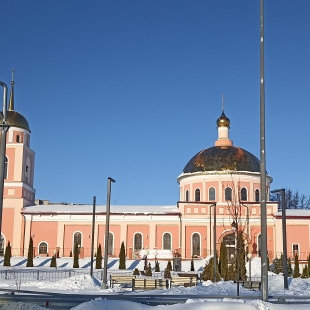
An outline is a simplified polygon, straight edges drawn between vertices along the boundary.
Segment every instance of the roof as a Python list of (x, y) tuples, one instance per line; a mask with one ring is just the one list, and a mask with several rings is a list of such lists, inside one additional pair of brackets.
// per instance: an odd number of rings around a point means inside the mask
[[(52, 204), (48, 205), (38, 205), (28, 206), (22, 209), (22, 214), (93, 214), (93, 205), (85, 205), (67, 204), (69, 205), (61, 204)], [(165, 214), (170, 215), (181, 214), (177, 206), (128, 206), (110, 205), (110, 213), (113, 214), (150, 214), (156, 215), (157, 214), (161, 215)], [(96, 205), (96, 214), (101, 213), (106, 213), (106, 205)]]
[[(30, 130), (28, 122), (25, 117), (18, 112), (13, 110), (8, 110), (7, 113), (7, 123), (11, 126), (18, 127), (30, 131)], [(3, 115), (1, 113), (0, 115), (0, 121), (4, 120), (3, 119)]]
[[(310, 210), (308, 209), (286, 209), (286, 218), (292, 218), (290, 219), (299, 218), (310, 218)], [(281, 218), (282, 216), (282, 210), (280, 211), (275, 213), (274, 216), (277, 218)]]
[(215, 146), (203, 150), (198, 153), (188, 162), (183, 170), (183, 173), (191, 173), (205, 171), (235, 171), (260, 172), (260, 162), (256, 156), (245, 150), (241, 148), (233, 146)]

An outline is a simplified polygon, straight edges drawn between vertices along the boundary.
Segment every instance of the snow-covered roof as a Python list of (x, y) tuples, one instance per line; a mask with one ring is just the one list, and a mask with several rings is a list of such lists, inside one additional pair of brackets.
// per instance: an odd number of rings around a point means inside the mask
[[(55, 213), (64, 214), (62, 213), (73, 214), (92, 214), (93, 210), (93, 205), (61, 204), (50, 204), (46, 205), (38, 205), (28, 206), (22, 209), (22, 214), (30, 214), (37, 213), (35, 214), (49, 213), (47, 214)], [(110, 213), (131, 214), (171, 214), (180, 213), (180, 211), (176, 205), (172, 206), (151, 206), (139, 205), (141, 206), (132, 205), (128, 206), (124, 205), (110, 205)], [(96, 213), (106, 213), (106, 205), (96, 205)]]
[[(306, 209), (286, 209), (286, 217), (310, 217), (310, 210)], [(282, 215), (282, 211), (279, 211), (274, 214), (275, 217), (281, 217)]]

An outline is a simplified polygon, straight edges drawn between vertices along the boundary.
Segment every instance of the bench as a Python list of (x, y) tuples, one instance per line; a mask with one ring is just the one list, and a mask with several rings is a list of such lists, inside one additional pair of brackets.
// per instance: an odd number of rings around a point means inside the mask
[(139, 289), (145, 290), (160, 289), (168, 288), (168, 280), (164, 279), (147, 279), (139, 278), (135, 278), (133, 279), (132, 280), (132, 290)]
[(181, 276), (177, 277), (172, 277), (170, 283), (170, 287), (177, 286), (185, 286), (183, 287), (196, 286), (197, 284), (197, 276), (184, 276), (180, 277)]
[(133, 279), (135, 279), (135, 276), (131, 275), (110, 275), (110, 287), (112, 287), (113, 289), (114, 284), (131, 284)]
[(242, 281), (241, 284), (244, 288), (249, 289), (256, 290), (260, 290), (261, 288), (261, 282), (259, 281)]

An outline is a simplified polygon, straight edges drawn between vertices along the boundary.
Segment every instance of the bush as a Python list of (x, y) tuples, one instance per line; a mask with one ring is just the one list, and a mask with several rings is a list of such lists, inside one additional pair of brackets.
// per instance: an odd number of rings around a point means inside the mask
[(74, 246), (73, 264), (73, 268), (79, 268), (79, 250), (77, 242)]
[(139, 268), (135, 268), (133, 274), (134, 275), (140, 275), (140, 273), (138, 269)]
[(4, 261), (3, 266), (11, 266), (10, 259), (12, 255), (11, 254), (11, 246), (9, 240), (8, 242), (8, 246), (7, 244), (4, 257)]
[(194, 265), (194, 261), (192, 256), (191, 263), (190, 271), (195, 271)]
[(293, 278), (298, 278), (300, 277), (299, 266), (299, 261), (297, 253), (295, 256), (294, 262), (295, 264), (294, 269)]
[(157, 261), (156, 260), (155, 268), (155, 272), (160, 272), (159, 262)]
[(171, 274), (170, 269), (166, 268), (164, 272), (164, 278), (167, 279), (171, 279)]
[(152, 276), (152, 272), (151, 265), (150, 262), (145, 273), (146, 276)]
[(302, 278), (309, 278), (308, 267), (306, 264), (303, 269), (303, 271), (301, 277)]
[(102, 269), (102, 252), (101, 245), (100, 242), (97, 249), (96, 262), (96, 267), (94, 268), (98, 269)]
[[(201, 275), (201, 279), (205, 281), (209, 280), (213, 282), (214, 280), (214, 258), (213, 256), (205, 266), (203, 271)], [(216, 282), (219, 281), (220, 281), (220, 275), (217, 267), (216, 272)]]
[(122, 242), (120, 251), (119, 256), (119, 269), (126, 269), (126, 262), (125, 249), (124, 242)]
[(167, 266), (166, 268), (170, 270), (171, 272), (172, 270), (172, 266), (171, 261), (168, 261)]
[(227, 251), (226, 244), (222, 241), (221, 243), (220, 250), (219, 267), (218, 265), (219, 271), (219, 272), (222, 278), (226, 281), (228, 278), (228, 264)]
[(27, 262), (26, 267), (34, 267), (33, 262), (33, 240), (31, 236), (30, 238), (28, 251)]
[(56, 256), (57, 255), (53, 255), (51, 259), (50, 266), (51, 267), (55, 267), (56, 268), (57, 267)]

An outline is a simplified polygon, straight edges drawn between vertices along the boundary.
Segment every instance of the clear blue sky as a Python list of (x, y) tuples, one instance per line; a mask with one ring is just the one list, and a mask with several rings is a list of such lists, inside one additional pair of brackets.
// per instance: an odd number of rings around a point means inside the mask
[[(107, 176), (117, 180), (112, 189), (112, 204), (174, 204), (179, 198), (177, 178), (188, 161), (200, 150), (213, 146), (217, 137), (216, 120), (221, 113), (221, 94), (225, 93), (225, 111), (231, 122), (230, 138), (239, 146), (259, 157), (259, 0), (209, 0), (79, 1), (3, 1), (0, 12), (1, 46), (0, 80), (10, 84), (11, 69), (15, 67), (15, 108), (28, 119), (32, 131), (31, 146), (36, 153), (35, 170), (35, 184), (37, 198), (60, 202), (92, 203), (92, 197), (97, 196), (98, 203), (105, 203)], [(265, 70), (266, 92), (266, 141), (267, 171), (275, 179), (272, 188), (289, 187), (306, 195), (310, 194), (309, 179), (310, 87), (310, 0), (267, 0), (265, 4)]]

